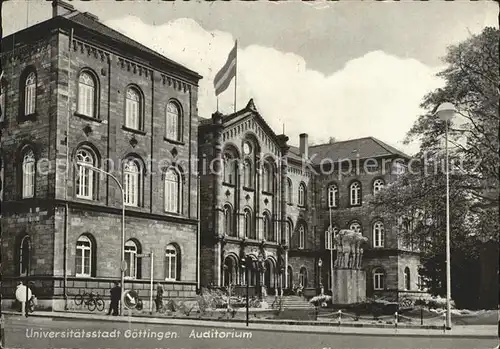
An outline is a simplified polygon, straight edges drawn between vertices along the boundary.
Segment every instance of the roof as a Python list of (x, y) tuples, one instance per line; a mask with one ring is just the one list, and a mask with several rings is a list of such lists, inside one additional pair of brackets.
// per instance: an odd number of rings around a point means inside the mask
[(91, 14), (78, 12), (77, 14), (71, 13), (63, 17), (70, 21), (78, 24), (90, 29), (124, 44), (145, 52), (150, 55), (167, 62), (171, 65), (190, 73), (196, 75), (201, 78), (197, 73), (182, 65), (164, 56), (142, 44), (109, 27), (100, 22), (96, 17)]
[(346, 159), (360, 159), (384, 157), (397, 156), (405, 158), (409, 158), (408, 155), (389, 145), (373, 137), (366, 137), (357, 139), (343, 141), (312, 146), (309, 147), (309, 156), (315, 164), (319, 164), (322, 159), (329, 158), (333, 160)]
[(136, 59), (145, 64), (155, 67), (159, 70), (167, 68), (172, 69), (169, 73), (186, 77), (197, 82), (203, 77), (198, 73), (168, 58), (119, 32), (101, 23), (96, 16), (90, 13), (85, 13), (75, 10), (70, 10), (72, 11), (64, 15), (59, 15), (29, 27), (3, 38), (3, 42), (8, 43), (10, 47), (14, 41), (18, 42), (34, 40), (46, 35), (53, 28), (75, 29), (75, 35), (80, 29), (90, 39), (101, 44), (111, 51), (119, 52), (124, 55)]

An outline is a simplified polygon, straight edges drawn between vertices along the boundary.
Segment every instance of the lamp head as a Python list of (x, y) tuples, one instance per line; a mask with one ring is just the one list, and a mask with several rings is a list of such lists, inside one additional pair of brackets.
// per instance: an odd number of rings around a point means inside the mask
[(444, 121), (448, 121), (452, 119), (454, 115), (457, 111), (455, 106), (451, 103), (447, 102), (443, 102), (445, 103), (440, 104), (437, 109), (434, 115), (435, 115), (439, 118)]
[(323, 262), (322, 261), (321, 257), (318, 262), (318, 266), (321, 267)]

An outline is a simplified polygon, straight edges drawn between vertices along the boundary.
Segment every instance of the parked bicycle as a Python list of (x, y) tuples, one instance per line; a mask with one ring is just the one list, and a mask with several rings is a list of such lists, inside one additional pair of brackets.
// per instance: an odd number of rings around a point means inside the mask
[(88, 293), (84, 292), (86, 293), (80, 294), (78, 294), (74, 296), (74, 301), (75, 305), (79, 306), (83, 304), (87, 307), (89, 311), (93, 311), (97, 309), (99, 311), (103, 311), (105, 306), (105, 302), (104, 301), (99, 295), (92, 292)]

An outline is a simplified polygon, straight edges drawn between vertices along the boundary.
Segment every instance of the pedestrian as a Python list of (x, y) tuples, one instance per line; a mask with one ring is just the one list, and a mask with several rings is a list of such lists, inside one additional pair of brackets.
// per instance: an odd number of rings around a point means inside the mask
[(115, 286), (110, 289), (111, 298), (110, 305), (108, 312), (108, 316), (109, 315), (117, 316), (118, 314), (118, 308), (121, 296), (121, 288), (118, 283), (117, 281), (113, 281), (114, 285)]
[(157, 283), (156, 297), (155, 299), (156, 307), (156, 311), (159, 312), (163, 306), (163, 293), (164, 291), (162, 285), (159, 283)]

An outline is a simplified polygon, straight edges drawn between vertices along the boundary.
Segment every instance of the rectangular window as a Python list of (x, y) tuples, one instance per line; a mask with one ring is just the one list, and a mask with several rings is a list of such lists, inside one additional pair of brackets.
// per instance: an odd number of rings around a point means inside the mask
[(166, 136), (169, 139), (174, 140), (178, 140), (178, 122), (176, 115), (168, 113), (167, 115)]
[(138, 101), (127, 99), (126, 102), (126, 127), (133, 129), (139, 130), (139, 105)]
[(79, 84), (78, 109), (78, 113), (86, 116), (93, 117), (94, 115), (94, 107), (93, 102), (94, 92), (93, 87), (83, 84)]
[(91, 250), (85, 246), (77, 246), (76, 255), (76, 264), (75, 268), (77, 277), (78, 276), (90, 276), (91, 274)]
[(380, 273), (375, 273), (374, 276), (374, 290), (383, 290), (384, 288), (384, 274)]
[(36, 90), (36, 85), (34, 83), (32, 84), (26, 85), (25, 90), (25, 115), (30, 115), (35, 113)]
[(35, 169), (35, 163), (34, 161), (32, 162), (28, 162), (24, 164), (23, 165), (23, 178), (22, 197), (25, 198), (30, 198), (34, 197), (34, 191)]

